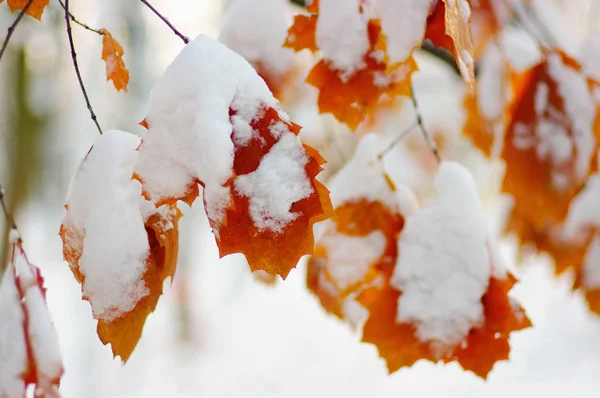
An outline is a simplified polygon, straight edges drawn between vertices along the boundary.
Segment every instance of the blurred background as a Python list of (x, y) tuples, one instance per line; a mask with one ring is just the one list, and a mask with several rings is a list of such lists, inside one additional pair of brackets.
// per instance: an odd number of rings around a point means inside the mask
[[(167, 286), (155, 312), (147, 320), (142, 339), (127, 365), (123, 365), (97, 338), (89, 304), (81, 299), (81, 290), (62, 258), (62, 245), (58, 234), (70, 179), (97, 136), (78, 85), (69, 52), (62, 7), (52, 0), (40, 22), (27, 17), (22, 21), (0, 64), (0, 182), (4, 185), (10, 209), (18, 222), (30, 260), (40, 268), (46, 280), (48, 303), (58, 334), (66, 371), (60, 388), (64, 397), (343, 397), (386, 396), (499, 397), (544, 394), (547, 398), (596, 393), (600, 390), (600, 318), (589, 312), (580, 293), (570, 291), (568, 274), (555, 279), (549, 259), (542, 257), (530, 258), (516, 266), (515, 241), (509, 237), (501, 240), (507, 262), (522, 279), (513, 291), (536, 327), (512, 335), (511, 362), (498, 362), (486, 383), (455, 364), (441, 365), (423, 362), (389, 375), (374, 346), (360, 343), (357, 332), (324, 312), (305, 287), (303, 261), (284, 283), (265, 285), (251, 275), (241, 254), (220, 259), (199, 200), (190, 208), (182, 206), (181, 246), (177, 272), (172, 285)], [(138, 0), (71, 0), (71, 11), (77, 18), (93, 27), (108, 29), (124, 48), (124, 60), (131, 74), (128, 93), (116, 92), (111, 82), (105, 82), (100, 37), (73, 24), (74, 39), (85, 84), (102, 129), (119, 129), (143, 135), (142, 121), (151, 88), (184, 44)], [(421, 71), (414, 75), (415, 86), (425, 123), (443, 149), (445, 159), (456, 158), (473, 170), (494, 230), (501, 229), (504, 202), (497, 192), (503, 166), (485, 161), (460, 135), (464, 117), (461, 104), (465, 88), (452, 67), (426, 53), (417, 55)], [(305, 127), (303, 139), (318, 148), (330, 162), (324, 180), (350, 157), (359, 134), (352, 135), (328, 116), (318, 116), (315, 91), (301, 82), (312, 62), (312, 55), (298, 55), (294, 92), (283, 103), (294, 120)], [(576, 49), (588, 36), (600, 32), (599, 0), (541, 0), (533, 2), (547, 11), (551, 27), (564, 45)], [(155, 0), (151, 3), (190, 39), (201, 33), (218, 38), (223, 12), (236, 0)], [(428, 198), (435, 162), (417, 134), (410, 135), (385, 162), (396, 179), (413, 186), (421, 198)], [(361, 129), (375, 128), (393, 137), (412, 123), (412, 109), (396, 103), (390, 108), (398, 110)], [(514, 57), (535, 60), (535, 46), (527, 35), (515, 28), (506, 33), (506, 46), (515, 49)], [(4, 3), (0, 5), (0, 32), (9, 26), (15, 17)], [(6, 260), (6, 239), (0, 239), (1, 270)], [(0, 218), (0, 230), (4, 237), (7, 228)], [(289, 6), (290, 16), (301, 9)]]

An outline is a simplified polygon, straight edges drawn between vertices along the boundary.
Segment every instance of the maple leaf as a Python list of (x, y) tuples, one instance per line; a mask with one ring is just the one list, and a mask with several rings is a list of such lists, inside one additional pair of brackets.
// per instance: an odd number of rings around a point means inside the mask
[(12, 245), (12, 256), (0, 285), (0, 312), (2, 319), (0, 326), (0, 397), (25, 397), (28, 384), (33, 386), (37, 397), (57, 398), (60, 380), (64, 371), (56, 334), (46, 303), (44, 281), (38, 268), (29, 263), (18, 242)]
[(467, 94), (463, 102), (463, 106), (466, 111), (466, 116), (465, 123), (463, 127), (463, 134), (467, 136), (472, 141), (476, 148), (482, 151), (488, 158), (491, 157), (492, 148), (494, 143), (494, 135), (492, 123), (484, 117), (481, 113), (476, 96)]
[[(439, 196), (433, 204), (407, 217), (398, 239), (398, 256), (395, 267), (383, 270), (380, 281), (364, 289), (356, 298), (369, 314), (363, 329), (363, 341), (376, 345), (380, 354), (386, 361), (390, 373), (421, 359), (449, 362), (458, 361), (463, 368), (485, 378), (497, 360), (508, 359), (508, 337), (510, 332), (530, 326), (529, 321), (520, 307), (506, 295), (516, 281), (510, 274), (505, 274), (496, 250), (486, 233), (473, 180), (464, 168), (456, 164), (443, 162), (435, 181)], [(468, 247), (468, 256), (463, 249)]]
[(507, 360), (510, 349), (508, 341), (510, 332), (521, 330), (532, 325), (522, 309), (514, 304), (507, 294), (517, 280), (508, 273), (504, 279), (490, 278), (488, 288), (481, 300), (484, 310), (484, 321), (482, 325), (472, 328), (462, 344), (457, 345), (454, 350), (441, 356), (437, 355), (436, 350), (430, 342), (423, 342), (418, 338), (415, 326), (410, 323), (396, 322), (398, 301), (403, 293), (390, 285), (390, 271), (384, 274), (383, 283), (377, 284), (366, 289), (359, 294), (357, 301), (365, 307), (369, 314), (363, 329), (362, 341), (376, 346), (381, 357), (385, 359), (390, 374), (401, 368), (412, 365), (417, 361), (423, 359), (435, 362), (440, 360), (446, 363), (456, 361), (466, 370), (470, 371), (485, 379), (498, 360)]
[(292, 25), (288, 30), (288, 34), (285, 41), (284, 46), (288, 47), (297, 52), (307, 48), (312, 52), (317, 52), (316, 35), (316, 27), (318, 16), (316, 15), (310, 15), (308, 16), (299, 14), (294, 17), (294, 21)]
[[(186, 47), (169, 68), (153, 92), (159, 94), (151, 99), (146, 123), (148, 130), (139, 149), (140, 158), (136, 167), (136, 175), (143, 184), (144, 194), (158, 206), (183, 200), (190, 205), (199, 194), (198, 184), (202, 184), (205, 207), (221, 256), (236, 253), (244, 253), (252, 271), (261, 270), (286, 277), (302, 255), (313, 253), (312, 225), (316, 222), (328, 218), (332, 212), (327, 189), (315, 179), (324, 161), (315, 150), (301, 143), (297, 136), (301, 127), (288, 120), (264, 82), (244, 59), (214, 40), (201, 36)], [(171, 106), (177, 102), (164, 102), (165, 97), (182, 98), (179, 111), (174, 113)], [(183, 71), (199, 76), (193, 84), (179, 78)], [(186, 128), (181, 128), (182, 121), (192, 121)], [(201, 123), (195, 123), (199, 114), (204, 116)], [(214, 85), (217, 80), (223, 85)]]
[(471, 93), (475, 91), (474, 59), (473, 61), (474, 48), (471, 35), (470, 20), (471, 13), (469, 3), (465, 0), (444, 0), (438, 1), (435, 8), (428, 18), (425, 36), (428, 39), (436, 46), (445, 48), (454, 54), (461, 74)]
[(502, 156), (507, 166), (502, 188), (503, 192), (511, 194), (515, 201), (515, 211), (530, 223), (534, 231), (542, 231), (560, 223), (566, 216), (570, 202), (581, 187), (588, 174), (595, 166), (594, 156), (600, 136), (598, 130), (593, 131), (597, 113), (588, 85), (587, 79), (580, 73), (581, 69), (577, 62), (558, 50), (548, 51), (543, 61), (526, 71), (516, 82), (514, 99), (510, 112), (510, 122), (505, 135)]
[(127, 87), (129, 80), (129, 72), (126, 68), (122, 58), (123, 54), (123, 48), (113, 37), (107, 29), (101, 29), (102, 37), (102, 60), (104, 60), (106, 64), (106, 72), (107, 80), (112, 80), (114, 85), (115, 89), (120, 90), (127, 91)]
[(471, 23), (472, 35), (474, 42), (474, 54), (477, 55), (482, 53), (491, 39), (497, 36), (508, 22), (512, 19), (514, 12), (510, 6), (503, 2), (497, 2), (493, 0), (468, 0), (472, 10)]
[[(412, 57), (404, 61), (390, 65), (387, 62), (385, 38), (381, 31), (381, 26), (378, 20), (372, 19), (367, 22), (366, 31), (369, 49), (363, 54), (359, 65), (355, 66), (350, 72), (337, 68), (334, 62), (325, 57), (314, 66), (305, 81), (319, 89), (318, 104), (320, 113), (330, 113), (339, 121), (345, 124), (354, 131), (367, 115), (375, 110), (382, 96), (410, 96), (410, 82), (411, 74), (418, 69)], [(309, 16), (297, 16), (288, 32), (288, 36), (285, 45), (297, 51), (304, 49), (309, 49), (314, 52), (318, 49), (316, 41), (318, 14)], [(318, 4), (311, 4), (311, 11), (317, 13)]]
[(307, 286), (319, 299), (325, 310), (355, 325), (360, 321), (354, 318), (351, 305), (357, 293), (377, 280), (383, 269), (393, 268), (397, 255), (397, 237), (404, 224), (404, 214), (411, 211), (412, 196), (406, 188), (397, 191), (394, 185), (385, 172), (383, 166), (377, 155), (383, 142), (375, 134), (368, 134), (362, 138), (353, 157), (335, 177), (330, 184), (332, 191), (332, 199), (336, 206), (333, 218), (325, 222), (314, 252), (307, 266)]
[(83, 299), (90, 302), (94, 317), (98, 322), (97, 330), (100, 340), (105, 344), (110, 344), (114, 355), (126, 362), (139, 341), (146, 318), (155, 309), (166, 278), (174, 275), (178, 251), (178, 221), (181, 215), (174, 202), (157, 208), (143, 199), (140, 182), (132, 179), (134, 162), (139, 141), (138, 137), (119, 131), (107, 131), (96, 142), (82, 163), (71, 184), (65, 217), (60, 229), (60, 235), (63, 241), (63, 253), (76, 279), (82, 286)]
[[(34, 0), (26, 11), (26, 15), (29, 15), (41, 21), (42, 14), (45, 8), (49, 3), (50, 0)], [(7, 0), (7, 5), (8, 3), (10, 9), (13, 13), (18, 10), (23, 10), (29, 1), (30, 0)], [(1, 4), (3, 0), (0, 0)]]

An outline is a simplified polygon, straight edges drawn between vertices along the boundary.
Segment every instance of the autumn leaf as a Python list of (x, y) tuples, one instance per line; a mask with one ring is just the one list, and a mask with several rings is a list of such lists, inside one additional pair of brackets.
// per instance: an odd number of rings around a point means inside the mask
[(2, 319), (0, 326), (0, 397), (25, 397), (28, 386), (32, 385), (37, 397), (59, 398), (58, 389), (64, 371), (57, 336), (46, 303), (44, 281), (38, 268), (30, 263), (18, 243), (13, 243), (10, 262), (0, 283), (0, 312)]
[[(571, 200), (581, 187), (595, 163), (594, 156), (600, 136), (593, 129), (597, 114), (588, 85), (588, 81), (581, 73), (578, 63), (560, 51), (549, 51), (543, 62), (526, 71), (515, 84), (515, 96), (510, 112), (510, 121), (504, 140), (502, 156), (507, 166), (502, 188), (503, 192), (511, 194), (515, 201), (515, 211), (529, 222), (535, 231), (542, 231), (558, 224), (564, 220)], [(582, 105), (576, 110), (569, 104), (572, 100)]]
[[(140, 139), (127, 133), (116, 131), (108, 131), (97, 140), (80, 167), (71, 184), (66, 214), (60, 229), (60, 235), (63, 241), (63, 253), (76, 279), (82, 286), (83, 299), (90, 301), (94, 318), (98, 320), (97, 332), (103, 344), (111, 344), (113, 354), (126, 362), (140, 339), (147, 316), (155, 309), (166, 278), (174, 275), (178, 251), (178, 221), (181, 215), (175, 203), (158, 208), (143, 199), (140, 182), (132, 179), (134, 162)], [(88, 186), (93, 180), (93, 187)]]
[[(325, 55), (310, 71), (306, 81), (319, 89), (318, 104), (320, 113), (330, 113), (339, 121), (347, 125), (351, 130), (355, 130), (364, 119), (367, 114), (373, 113), (382, 97), (410, 96), (410, 84), (411, 74), (418, 69), (415, 62), (411, 56), (403, 62), (399, 62), (392, 65), (387, 63), (386, 42), (379, 21), (371, 18), (366, 25), (366, 33), (369, 49), (363, 54), (359, 65), (349, 71), (336, 68), (335, 63)], [(311, 3), (310, 11), (316, 15), (305, 16), (299, 15), (295, 17), (294, 23), (289, 29), (285, 45), (297, 51), (308, 49), (315, 53), (318, 49), (316, 40), (318, 15), (318, 3)]]
[(472, 42), (470, 22), (471, 12), (469, 3), (465, 0), (444, 0), (438, 2), (435, 8), (428, 19), (425, 37), (431, 40), (434, 45), (445, 48), (454, 54), (461, 74), (471, 93), (475, 91), (474, 56), (474, 47)]
[(364, 119), (366, 115), (374, 111), (383, 95), (393, 96), (410, 96), (411, 74), (417, 70), (417, 66), (412, 57), (403, 64), (399, 64), (390, 72), (386, 63), (374, 54), (381, 50), (377, 48), (381, 29), (377, 22), (370, 21), (368, 25), (369, 39), (371, 47), (369, 52), (364, 58), (365, 67), (356, 71), (351, 77), (345, 79), (342, 74), (334, 69), (324, 60), (319, 61), (313, 68), (305, 81), (319, 89), (318, 104), (321, 113), (331, 113), (339, 121), (346, 124), (351, 130), (355, 130)]
[(517, 280), (508, 273), (504, 279), (491, 278), (487, 291), (481, 300), (484, 310), (484, 321), (481, 326), (473, 327), (463, 342), (451, 352), (437, 357), (435, 346), (428, 342), (422, 342), (417, 338), (415, 326), (409, 323), (400, 323), (396, 322), (397, 305), (402, 293), (391, 286), (389, 282), (389, 270), (382, 284), (373, 286), (361, 292), (357, 299), (369, 312), (369, 316), (364, 326), (362, 341), (376, 345), (381, 357), (385, 359), (390, 374), (401, 368), (413, 365), (417, 361), (423, 359), (434, 362), (441, 361), (448, 363), (456, 360), (463, 368), (485, 379), (497, 361), (507, 360), (510, 349), (508, 339), (511, 332), (521, 330), (532, 325), (521, 308), (515, 306), (507, 294)]
[(363, 329), (363, 341), (374, 344), (386, 362), (390, 373), (421, 359), (437, 362), (458, 361), (464, 369), (471, 371), (485, 379), (495, 362), (508, 358), (509, 347), (508, 342), (509, 333), (530, 326), (529, 321), (520, 307), (506, 295), (516, 281), (510, 274), (506, 274), (496, 249), (487, 233), (482, 217), (481, 208), (473, 179), (463, 167), (450, 162), (443, 162), (435, 180), (438, 197), (432, 204), (407, 217), (397, 242), (398, 257), (394, 267), (385, 269), (379, 281), (358, 294), (357, 300), (369, 314)]
[[(45, 8), (49, 3), (50, 0), (33, 0), (33, 1), (27, 10), (25, 15), (29, 15), (41, 21), (42, 14)], [(7, 0), (7, 5), (8, 3), (10, 9), (13, 13), (18, 10), (23, 10), (29, 1), (30, 0)], [(4, 0), (0, 0), (0, 4), (1, 2)]]
[[(298, 137), (300, 126), (290, 121), (283, 112), (263, 81), (245, 60), (221, 44), (201, 35), (181, 52), (182, 61), (176, 59), (159, 84), (157, 90), (176, 98), (183, 92), (193, 91), (198, 102), (181, 101), (181, 113), (175, 116), (180, 120), (196, 120), (198, 114), (206, 113), (201, 123), (191, 125), (187, 128), (174, 128), (170, 121), (174, 114), (161, 97), (156, 99), (157, 107), (151, 101), (146, 122), (148, 130), (139, 149), (139, 158), (135, 173), (142, 182), (145, 196), (158, 206), (183, 200), (190, 205), (199, 194), (198, 184), (202, 184), (205, 207), (221, 256), (236, 253), (244, 253), (252, 271), (262, 270), (285, 278), (303, 255), (312, 253), (314, 244), (312, 230), (313, 224), (329, 217), (332, 212), (327, 189), (316, 178), (324, 161), (315, 150), (301, 143)], [(205, 68), (194, 87), (181, 78), (179, 68), (192, 68), (188, 73), (198, 75), (198, 69)], [(209, 86), (215, 80), (222, 81), (225, 87)], [(222, 68), (211, 67), (216, 61)], [(214, 87), (212, 94), (206, 87)]]
[(466, 116), (465, 123), (463, 127), (463, 134), (469, 138), (473, 142), (474, 146), (483, 152), (488, 158), (491, 157), (494, 140), (493, 124), (483, 116), (480, 110), (476, 96), (467, 94), (463, 102), (463, 105), (466, 111)]
[(289, 28), (287, 37), (284, 46), (288, 47), (297, 52), (307, 48), (312, 52), (317, 52), (316, 37), (316, 27), (318, 16), (316, 15), (311, 15), (307, 16), (299, 14), (294, 17), (294, 21), (291, 27)]
[(120, 90), (127, 91), (127, 87), (129, 80), (129, 72), (126, 68), (122, 58), (123, 54), (123, 48), (112, 36), (109, 31), (105, 29), (101, 29), (102, 37), (102, 60), (104, 60), (106, 64), (106, 72), (107, 80), (112, 80), (114, 85), (115, 89)]

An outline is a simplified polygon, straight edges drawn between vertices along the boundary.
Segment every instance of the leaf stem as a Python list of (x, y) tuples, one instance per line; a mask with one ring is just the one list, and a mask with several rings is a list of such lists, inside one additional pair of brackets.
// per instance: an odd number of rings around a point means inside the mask
[(437, 147), (435, 143), (427, 131), (423, 123), (422, 117), (420, 112), (415, 94), (414, 86), (411, 83), (411, 96), (412, 102), (416, 117), (416, 122), (420, 129), (426, 143), (429, 148), (435, 157), (438, 164), (442, 161)]
[(69, 0), (65, 0), (65, 17), (67, 34), (71, 51), (71, 55), (76, 73), (79, 83), (81, 89), (85, 99), (87, 107), (90, 113), (90, 117), (95, 124), (100, 134), (104, 133), (103, 132), (99, 124), (96, 116), (94, 112), (87, 93), (79, 68), (72, 35), (71, 24), (71, 15), (69, 11)]
[[(88, 25), (77, 20), (75, 16), (70, 12), (69, 11), (69, 15), (72, 21), (79, 25), (85, 29), (100, 35), (104, 35), (104, 34), (101, 30), (92, 28)], [(66, 6), (62, 0), (58, 0), (64, 11), (65, 9), (66, 11)]]

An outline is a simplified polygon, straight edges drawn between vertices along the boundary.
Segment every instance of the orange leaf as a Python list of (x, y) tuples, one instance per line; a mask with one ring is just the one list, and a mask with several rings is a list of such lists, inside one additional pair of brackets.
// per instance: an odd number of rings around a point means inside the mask
[(375, 286), (365, 290), (358, 296), (358, 300), (369, 312), (369, 316), (364, 326), (362, 342), (373, 343), (377, 348), (381, 357), (385, 359), (390, 374), (404, 366), (410, 366), (420, 359), (424, 359), (435, 362), (439, 359), (445, 362), (457, 361), (466, 370), (470, 370), (482, 378), (486, 378), (496, 361), (508, 359), (509, 348), (508, 339), (510, 332), (523, 329), (532, 325), (520, 307), (515, 308), (507, 294), (516, 280), (509, 274), (505, 279), (490, 278), (489, 288), (481, 300), (484, 307), (485, 320), (482, 326), (473, 328), (462, 345), (457, 346), (453, 352), (438, 358), (433, 354), (433, 350), (429, 343), (417, 340), (415, 327), (411, 324), (396, 322), (398, 300), (402, 293), (393, 288), (389, 282), (391, 273), (387, 273), (382, 286)]
[(122, 58), (123, 54), (123, 48), (112, 36), (109, 31), (105, 29), (101, 29), (103, 37), (102, 42), (102, 60), (104, 60), (106, 64), (106, 72), (107, 80), (112, 80), (114, 85), (115, 89), (120, 90), (127, 91), (127, 87), (129, 80), (129, 72), (126, 68)]
[[(31, 16), (41, 21), (42, 14), (45, 8), (49, 3), (49, 0), (34, 0), (27, 10), (26, 14)], [(7, 2), (11, 11), (13, 13), (17, 10), (23, 10), (29, 1), (30, 0), (8, 0)]]
[[(111, 344), (113, 354), (126, 362), (140, 339), (147, 316), (155, 309), (166, 278), (174, 275), (178, 251), (178, 223), (181, 213), (173, 202), (155, 210), (153, 203), (146, 202), (144, 209), (140, 207), (143, 200), (138, 182), (126, 177), (133, 175), (133, 162), (139, 142), (138, 138), (127, 133), (116, 131), (107, 131), (96, 141), (71, 183), (66, 214), (59, 233), (63, 241), (63, 253), (76, 279), (82, 286), (83, 299), (90, 302), (94, 317), (98, 322), (97, 330), (100, 340), (105, 344)], [(121, 230), (126, 230), (127, 239), (118, 236)], [(114, 214), (103, 214), (108, 209), (114, 209)], [(88, 185), (90, 180), (94, 181), (93, 188)], [(98, 253), (112, 253), (103, 257)], [(109, 222), (97, 221), (106, 218)]]
[(297, 136), (301, 126), (282, 120), (277, 110), (269, 107), (261, 111), (262, 115), (252, 120), (251, 127), (259, 134), (245, 145), (235, 147), (234, 158), (234, 170), (236, 177), (232, 182), (231, 187), (233, 202), (226, 211), (227, 224), (220, 227), (216, 237), (221, 257), (235, 253), (244, 253), (252, 271), (263, 270), (272, 274), (280, 274), (284, 280), (289, 272), (303, 255), (312, 253), (314, 243), (312, 228), (314, 223), (329, 218), (332, 212), (328, 191), (315, 177), (322, 169), (321, 165), (324, 161), (315, 150), (305, 145), (302, 150), (306, 153), (308, 161), (304, 167), (312, 192), (309, 196), (291, 205), (290, 211), (299, 215), (277, 232), (266, 229), (260, 229), (251, 215), (250, 201), (249, 197), (241, 195), (234, 187), (236, 180), (257, 170), (260, 166), (263, 159), (280, 140), (271, 134), (271, 127), (282, 122), (286, 130)]
[[(464, 80), (467, 84), (471, 93), (473, 93), (475, 88), (474, 59), (473, 61), (474, 47), (472, 41), (470, 25), (470, 9), (468, 14), (464, 8), (469, 6), (465, 0), (444, 0), (438, 2), (436, 7), (428, 19), (425, 37), (431, 40), (434, 45), (445, 48), (454, 54), (461, 74)], [(458, 3), (462, 1), (462, 5)]]
[(466, 117), (465, 124), (463, 128), (463, 134), (467, 136), (479, 150), (481, 150), (488, 158), (491, 157), (492, 147), (494, 143), (494, 133), (492, 123), (481, 114), (476, 96), (468, 94), (463, 101), (463, 105), (466, 111)]
[[(526, 71), (516, 83), (515, 97), (511, 110), (511, 119), (505, 136), (502, 157), (506, 162), (506, 170), (502, 190), (514, 197), (516, 212), (530, 223), (534, 230), (543, 231), (563, 221), (566, 215), (572, 199), (581, 187), (593, 166), (593, 155), (600, 137), (592, 128), (596, 115), (592, 114), (572, 115), (564, 97), (565, 85), (586, 84), (576, 61), (559, 51), (549, 51), (543, 62)], [(592, 108), (591, 94), (584, 91), (578, 93), (578, 100), (587, 101), (582, 95), (587, 95)], [(562, 72), (559, 77), (569, 76), (570, 81), (556, 80), (557, 70)]]
[(316, 41), (316, 31), (317, 15), (312, 15), (308, 16), (302, 15), (295, 15), (293, 25), (289, 28), (287, 37), (284, 46), (288, 47), (297, 52), (306, 49), (316, 53), (317, 48)]
[(411, 56), (406, 63), (395, 65), (390, 72), (384, 60), (376, 55), (382, 44), (380, 40), (381, 28), (376, 21), (370, 21), (368, 26), (369, 38), (371, 48), (364, 58), (365, 67), (356, 71), (352, 76), (346, 79), (342, 78), (340, 72), (334, 69), (323, 59), (312, 69), (307, 78), (307, 82), (319, 89), (318, 104), (321, 113), (332, 113), (335, 118), (346, 125), (354, 131), (366, 115), (374, 111), (381, 97), (386, 94), (390, 96), (410, 96), (410, 82), (411, 74), (418, 69)]

